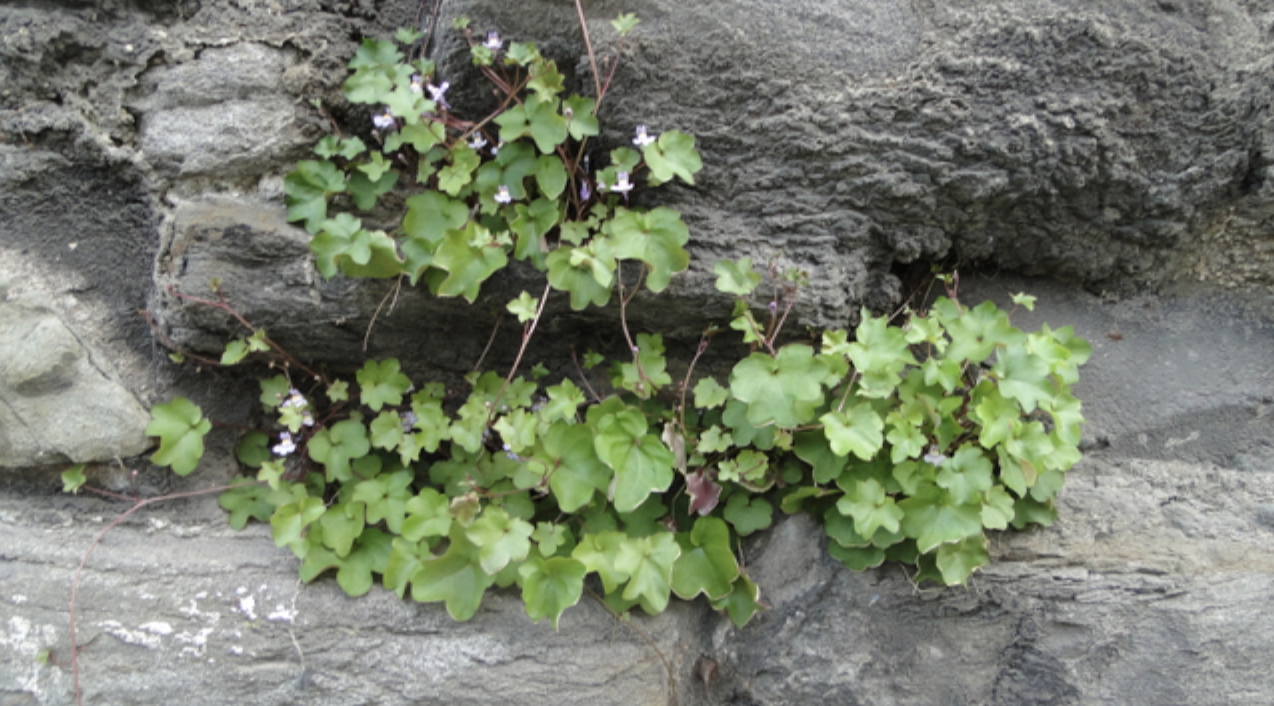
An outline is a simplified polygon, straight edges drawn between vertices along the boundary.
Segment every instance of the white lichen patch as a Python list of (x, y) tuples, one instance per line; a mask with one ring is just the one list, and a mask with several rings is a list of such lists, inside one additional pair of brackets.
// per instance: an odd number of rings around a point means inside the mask
[(21, 667), (9, 672), (18, 678), (10, 687), (33, 695), (38, 703), (45, 703), (45, 687), (50, 686), (46, 680), (42, 685), (41, 675), (49, 673), (41, 665), (37, 657), (42, 651), (55, 644), (57, 639), (57, 629), (52, 625), (35, 625), (28, 619), (18, 616), (13, 616), (6, 622), (4, 631), (0, 631), (0, 657), (16, 665), (25, 664), (29, 666), (24, 674), (17, 674)]
[(240, 611), (251, 621), (255, 621), (257, 617), (255, 610), (255, 598), (250, 595), (241, 597), (238, 602)]
[(146, 630), (125, 628), (119, 621), (108, 620), (97, 624), (105, 632), (125, 643), (150, 649), (158, 649), (162, 644), (162, 636)]
[(269, 621), (293, 623), (298, 613), (295, 609), (288, 609), (284, 604), (278, 604), (275, 609), (265, 618)]
[(172, 635), (174, 631), (173, 627), (168, 622), (162, 622), (156, 621), (142, 624), (138, 628), (156, 635), (165, 636)]
[(13, 603), (16, 605), (20, 605), (24, 603), (28, 600), (26, 596), (21, 594), (16, 594), (11, 597), (12, 604)]
[(202, 657), (206, 653), (208, 637), (212, 634), (214, 629), (210, 627), (206, 627), (193, 634), (186, 632), (182, 632), (174, 637), (175, 642), (186, 644), (187, 646), (182, 648), (180, 656)]

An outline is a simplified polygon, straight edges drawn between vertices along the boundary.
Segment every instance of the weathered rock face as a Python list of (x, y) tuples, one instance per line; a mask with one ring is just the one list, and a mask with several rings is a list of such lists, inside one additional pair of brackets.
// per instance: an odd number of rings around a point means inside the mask
[(22, 302), (0, 302), (0, 468), (101, 461), (138, 455), (151, 446), (144, 432), (150, 417), (135, 397), (97, 365), (107, 364), (94, 358), (58, 316), (45, 307)]
[[(234, 534), (211, 496), (145, 509), (111, 532), (88, 564), (77, 607), (87, 703), (206, 703), (669, 703), (668, 671), (680, 704), (1266, 704), (1274, 702), (1268, 603), (1274, 598), (1274, 445), (1271, 300), (1274, 272), (1270, 106), (1274, 5), (1264, 0), (871, 2), (634, 0), (586, 3), (593, 39), (605, 54), (613, 44), (607, 21), (622, 10), (642, 17), (604, 107), (602, 148), (627, 143), (635, 124), (696, 134), (706, 161), (698, 183), (638, 197), (680, 208), (692, 228), (694, 267), (663, 296), (634, 302), (633, 325), (685, 341), (725, 313), (709, 274), (715, 258), (781, 255), (812, 274), (800, 323), (843, 326), (863, 304), (884, 309), (900, 301), (905, 271), (941, 260), (1049, 276), (1132, 297), (1101, 299), (1043, 281), (964, 280), (965, 301), (1023, 289), (1043, 295), (1036, 313), (1014, 313), (1023, 326), (1074, 324), (1096, 347), (1077, 392), (1085, 404), (1087, 459), (1072, 472), (1054, 529), (999, 538), (991, 564), (964, 590), (916, 590), (897, 566), (852, 575), (828, 558), (818, 528), (796, 516), (745, 547), (744, 558), (773, 608), (741, 631), (697, 602), (636, 623), (659, 651), (587, 600), (564, 615), (560, 633), (527, 621), (514, 593), (494, 592), (473, 622), (455, 626), (440, 607), (404, 603), (383, 592), (351, 601), (329, 579), (298, 587), (292, 555), (275, 548), (263, 528)], [(319, 98), (337, 121), (356, 131), (367, 119), (338, 93), (359, 39), (414, 22), (419, 3), (328, 0), (35, 0), (0, 7), (0, 357), (0, 466), (140, 453), (139, 406), (183, 393), (234, 422), (253, 404), (235, 379), (174, 376), (139, 310), (148, 309), (162, 338), (209, 353), (243, 331), (227, 316), (171, 294), (208, 297), (215, 278), (232, 305), (300, 355), (347, 367), (367, 356), (401, 356), (411, 367), (463, 372), (481, 355), (505, 293), (538, 288), (525, 272), (503, 274), (488, 299), (468, 308), (377, 283), (321, 280), (308, 260), (305, 234), (283, 221), (281, 177), (327, 127), (308, 102)], [(121, 504), (58, 494), (54, 477), (12, 472), (0, 476), (0, 703), (71, 703), (66, 585), (84, 550)], [(462, 13), (511, 40), (537, 41), (585, 93), (592, 82), (571, 1), (450, 0), (439, 25)], [(556, 303), (530, 356), (558, 364), (570, 346), (606, 348), (612, 313), (571, 314)], [(442, 29), (436, 54), (459, 107), (482, 105), (463, 47)], [(217, 431), (202, 469), (175, 489), (217, 486), (236, 472), (228, 433)], [(1251, 298), (1162, 299), (1146, 292), (1195, 279), (1240, 288)], [(127, 471), (93, 467), (98, 482), (127, 493), (139, 487)], [(39, 407), (25, 423), (63, 436), (24, 437), (11, 412), (27, 402)]]

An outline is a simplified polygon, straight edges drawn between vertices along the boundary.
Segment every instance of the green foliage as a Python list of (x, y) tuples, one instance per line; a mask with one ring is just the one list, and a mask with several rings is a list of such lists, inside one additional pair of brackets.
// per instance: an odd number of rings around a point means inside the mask
[[(296, 553), (306, 582), (330, 572), (349, 595), (366, 594), (377, 580), (403, 598), (442, 603), (456, 621), (474, 616), (489, 588), (519, 588), (530, 619), (554, 622), (580, 600), (587, 577), (595, 573), (611, 609), (662, 612), (672, 597), (705, 599), (741, 627), (764, 607), (760, 589), (740, 564), (740, 539), (772, 526), (776, 512), (809, 512), (825, 527), (830, 555), (857, 571), (891, 560), (914, 564), (917, 579), (959, 585), (988, 560), (987, 532), (1051, 523), (1064, 474), (1079, 458), (1080, 403), (1070, 392), (1091, 349), (1068, 328), (1024, 333), (992, 302), (969, 308), (944, 297), (894, 323), (865, 311), (855, 331), (825, 331), (820, 341), (777, 345), (779, 333), (808, 276), (744, 258), (714, 266), (718, 291), (737, 298), (730, 326), (748, 348), (723, 382), (711, 376), (673, 378), (660, 334), (623, 332), (630, 353), (608, 365), (590, 350), (573, 382), (535, 364), (529, 378), (475, 372), (456, 390), (432, 382), (417, 390), (396, 359), (369, 361), (350, 380), (314, 376), (315, 388), (301, 394), (284, 374), (262, 381), (260, 403), (276, 419), (271, 432), (247, 435), (236, 454), (260, 482), (237, 484), (220, 497), (233, 526), (269, 521), (275, 543)], [(702, 165), (692, 137), (676, 131), (638, 137), (594, 171), (580, 157), (599, 130), (595, 114), (601, 97), (563, 96), (564, 76), (531, 44), (473, 45), (473, 58), (509, 101), (488, 123), (467, 123), (449, 114), (429, 61), (409, 62), (395, 42), (366, 40), (351, 62), (346, 96), (379, 110), (374, 140), (325, 138), (286, 180), (290, 219), (306, 223), (318, 270), (326, 277), (405, 277), (441, 296), (476, 300), (484, 284), (514, 258), (545, 274), (548, 287), (540, 298), (524, 291), (505, 308), (522, 325), (524, 353), (552, 291), (567, 292), (574, 310), (607, 304), (614, 289), (626, 305), (636, 264), (649, 291), (661, 292), (688, 266), (688, 228), (674, 209), (638, 207), (632, 191), (676, 180), (691, 185)], [(194, 405), (181, 399), (155, 408), (149, 433), (161, 438), (154, 460), (187, 474), (198, 462), (209, 424)], [(350, 210), (369, 211), (390, 193), (406, 208), (400, 224), (368, 232)], [(227, 345), (224, 362), (282, 353), (261, 331)], [(612, 25), (622, 37), (637, 25), (630, 15)], [(1014, 305), (1032, 308), (1034, 299), (1017, 294)], [(84, 481), (68, 471), (68, 490)]]
[(176, 474), (184, 476), (192, 472), (198, 464), (204, 452), (203, 438), (211, 428), (211, 422), (202, 418), (202, 411), (186, 398), (178, 397), (168, 404), (158, 404), (151, 409), (152, 420), (145, 430), (147, 435), (160, 437), (160, 448), (152, 455), (152, 462), (158, 465), (171, 467)]

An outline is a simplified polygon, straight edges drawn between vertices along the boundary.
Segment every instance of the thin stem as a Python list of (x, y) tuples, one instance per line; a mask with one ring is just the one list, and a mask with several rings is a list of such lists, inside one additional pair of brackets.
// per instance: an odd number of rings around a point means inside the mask
[(520, 347), (514, 362), (496, 398), (492, 404), (487, 419), (488, 426), (499, 407), (500, 403), (512, 380), (529, 345), (530, 340), (540, 320), (551, 290), (551, 285), (546, 284), (534, 317), (524, 330)]
[(580, 365), (575, 350), (572, 348), (571, 353), (572, 360), (580, 376), (582, 383), (597, 403), (601, 403), (602, 399), (588, 381), (588, 377)]
[(394, 286), (382, 299), (375, 310), (366, 330), (363, 342), (362, 350), (366, 352), (368, 348), (370, 337), (374, 324), (386, 302), (393, 296), (394, 302), (390, 307), (389, 312), (392, 312), (397, 299), (397, 295), (401, 287), (401, 283), (404, 275), (400, 274), (396, 281)]
[[(170, 285), (168, 289), (169, 293), (184, 301), (189, 301), (225, 311), (251, 332), (255, 334), (258, 329), (251, 325), (246, 319), (223, 300), (214, 301), (193, 296), (177, 291), (175, 287)], [(326, 383), (326, 379), (321, 375), (303, 364), (267, 336), (262, 338), (266, 344), (284, 359), (287, 364), (295, 366), (316, 380)]]
[(693, 372), (698, 360), (706, 351), (710, 343), (711, 339), (707, 330), (702, 335), (696, 353), (692, 359), (682, 383), (681, 388), (679, 411), (679, 422), (683, 433), (686, 432), (685, 416), (686, 406), (686, 397)]
[(479, 370), (493, 343), (501, 325), (504, 312), (499, 312), (491, 334), (485, 347), (479, 358), (475, 364), (471, 372), (475, 372)]
[(582, 5), (581, 0), (575, 0), (575, 5), (578, 15), (581, 29), (585, 42), (594, 80), (596, 93), (598, 98), (595, 106), (594, 115), (600, 105), (603, 94), (600, 75), (598, 69), (596, 59)]

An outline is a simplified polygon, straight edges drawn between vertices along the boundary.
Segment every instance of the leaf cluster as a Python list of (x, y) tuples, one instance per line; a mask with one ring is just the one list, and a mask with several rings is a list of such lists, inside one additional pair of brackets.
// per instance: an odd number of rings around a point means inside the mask
[[(283, 374), (261, 382), (261, 404), (276, 421), (273, 432), (245, 435), (236, 455), (258, 474), (220, 497), (234, 527), (269, 521), (275, 542), (301, 558), (304, 581), (333, 570), (344, 591), (361, 596), (376, 584), (420, 602), (441, 602), (457, 621), (471, 618), (491, 587), (520, 589), (529, 617), (555, 623), (595, 580), (612, 610), (662, 612), (672, 598), (704, 598), (741, 626), (766, 606), (739, 553), (742, 538), (771, 526), (777, 513), (807, 512), (823, 525), (832, 557), (857, 570), (892, 560), (916, 566), (916, 579), (959, 585), (988, 560), (987, 532), (1055, 521), (1054, 498), (1078, 455), (1082, 406), (1070, 391), (1092, 350), (1069, 327), (1024, 333), (992, 302), (969, 308), (948, 297), (892, 323), (865, 310), (856, 329), (824, 332), (820, 340), (779, 345), (779, 335), (808, 278), (805, 273), (745, 259), (715, 263), (718, 291), (737, 298), (730, 327), (749, 350), (725, 378), (669, 374), (664, 339), (654, 332), (628, 339), (632, 359), (609, 364), (590, 351), (576, 380), (474, 372), (460, 389), (411, 382), (396, 359), (367, 362), (352, 379), (321, 379), (303, 393)], [(309, 228), (318, 269), (327, 277), (407, 277), (441, 295), (475, 299), (484, 281), (514, 258), (532, 262), (576, 309), (608, 303), (623, 260), (640, 262), (648, 288), (661, 292), (688, 264), (688, 230), (675, 210), (631, 207), (628, 181), (642, 174), (648, 187), (675, 179), (691, 184), (700, 164), (693, 138), (673, 130), (611, 151), (609, 164), (594, 171), (581, 156), (598, 130), (594, 99), (562, 96), (562, 76), (532, 45), (493, 41), (473, 45), (473, 60), (508, 100), (491, 119), (471, 123), (452, 116), (441, 93), (433, 90), (432, 64), (406, 61), (394, 42), (365, 41), (352, 63), (345, 94), (395, 120), (375, 133), (376, 148), (357, 138), (325, 138), (316, 149), (322, 160), (302, 162), (288, 178), (289, 215)], [(155, 407), (149, 432), (161, 439), (154, 461), (186, 474), (197, 465), (208, 423), (188, 400)], [(347, 210), (328, 216), (332, 202), (370, 210), (380, 195), (408, 189), (402, 221), (390, 232), (368, 230)], [(523, 293), (507, 307), (523, 326), (523, 351), (543, 312), (544, 298)], [(228, 344), (222, 363), (278, 349), (260, 332)], [(636, 24), (627, 16), (615, 28), (624, 35)]]

